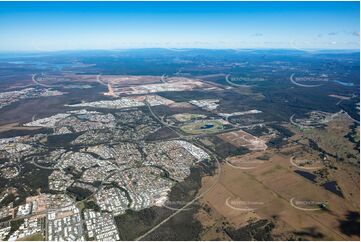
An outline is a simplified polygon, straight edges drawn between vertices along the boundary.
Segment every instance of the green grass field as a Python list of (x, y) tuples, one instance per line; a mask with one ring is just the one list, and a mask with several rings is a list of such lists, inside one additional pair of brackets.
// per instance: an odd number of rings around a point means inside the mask
[[(202, 120), (204, 121), (200, 121), (189, 124), (184, 125), (180, 127), (181, 130), (186, 133), (191, 134), (195, 134), (214, 133), (223, 130), (223, 125), (220, 121), (214, 120)], [(213, 126), (211, 127), (207, 128), (203, 128), (207, 126)]]

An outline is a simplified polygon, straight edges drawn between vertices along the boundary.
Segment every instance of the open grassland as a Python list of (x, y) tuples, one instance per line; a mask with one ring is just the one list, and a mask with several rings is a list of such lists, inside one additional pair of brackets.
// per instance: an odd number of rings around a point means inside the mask
[(337, 159), (338, 161), (359, 164), (359, 151), (355, 148), (360, 145), (351, 142), (346, 136), (351, 131), (350, 126), (352, 125), (352, 121), (348, 116), (343, 115), (329, 122), (325, 128), (315, 128), (307, 129), (299, 131), (294, 127), (289, 127), (294, 129), (295, 133), (300, 133), (293, 139), (307, 140), (305, 139), (312, 140), (313, 143), (317, 144), (318, 148), (331, 155)]
[[(205, 228), (204, 239), (214, 239), (218, 236), (223, 239), (225, 235), (221, 225), (226, 221), (236, 228), (244, 226), (251, 220), (267, 219), (272, 220), (277, 217), (276, 227), (273, 231), (274, 238), (288, 238), (290, 234), (306, 239), (343, 240), (358, 240), (358, 236), (353, 234), (347, 234), (342, 227), (342, 223), (347, 220), (347, 216), (350, 211), (358, 211), (357, 201), (349, 200), (354, 198), (342, 198), (298, 175), (294, 172), (295, 168), (289, 162), (289, 157), (275, 154), (267, 161), (259, 165), (254, 169), (236, 169), (225, 162), (222, 166), (222, 173), (220, 181), (212, 192), (205, 195), (202, 202), (211, 208), (209, 213), (201, 212), (198, 216)], [(350, 186), (348, 192), (357, 193), (357, 186)], [(319, 204), (327, 204), (327, 209), (321, 209)], [(205, 184), (211, 181), (211, 177), (203, 180)], [(296, 208), (291, 204), (295, 204), (302, 209)]]

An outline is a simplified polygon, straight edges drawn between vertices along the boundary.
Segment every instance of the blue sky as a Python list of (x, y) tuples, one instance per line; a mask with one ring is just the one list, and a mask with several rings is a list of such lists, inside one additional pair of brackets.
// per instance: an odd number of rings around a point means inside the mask
[(153, 3), (147, 2), (0, 2), (0, 51), (27, 50), (41, 50), (108, 49), (161, 47), (170, 48), (285, 48), (308, 49), (359, 49), (359, 31), (360, 27), (359, 2), (157, 2)]

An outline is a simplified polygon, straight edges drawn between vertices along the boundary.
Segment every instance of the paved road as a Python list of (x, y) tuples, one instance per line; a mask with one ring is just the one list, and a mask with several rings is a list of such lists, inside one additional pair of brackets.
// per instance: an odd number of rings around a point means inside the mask
[(98, 82), (103, 85), (107, 87), (108, 87), (108, 84), (103, 82), (100, 78), (101, 76), (101, 74), (97, 75), (96, 78), (97, 82)]
[(292, 124), (302, 129), (305, 128), (306, 128), (306, 127), (297, 123), (293, 120), (295, 115), (294, 113), (290, 118), (289, 120), (291, 124)]
[(45, 87), (52, 87), (49, 85), (43, 84), (37, 81), (36, 78), (36, 74), (33, 74), (32, 76), (32, 80), (35, 84)]
[[(187, 139), (189, 142), (199, 147), (199, 146), (212, 156), (217, 163), (218, 169), (218, 175), (216, 181), (206, 190), (197, 196), (192, 200), (179, 209), (175, 212), (166, 218), (151, 229), (142, 235), (135, 239), (136, 241), (141, 240), (153, 232), (164, 224), (178, 214), (194, 203), (206, 194), (212, 190), (219, 181), (221, 176), (222, 171), (221, 168), (220, 163), (218, 159), (214, 153), (205, 147), (198, 143), (196, 145), (193, 139)], [(178, 133), (178, 131), (168, 126), (168, 124), (163, 122), (152, 110), (148, 102), (146, 102), (148, 108), (152, 115), (159, 121), (164, 125), (166, 126), (178, 134), (179, 136), (184, 138), (184, 136), (183, 135)]]

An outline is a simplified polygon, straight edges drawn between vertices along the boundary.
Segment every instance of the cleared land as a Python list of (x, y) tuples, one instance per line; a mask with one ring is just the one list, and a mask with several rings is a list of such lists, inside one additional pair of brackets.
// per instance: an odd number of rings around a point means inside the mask
[(180, 122), (185, 122), (193, 120), (206, 118), (206, 116), (204, 115), (198, 114), (182, 113), (180, 114), (176, 114), (171, 116), (171, 117)]
[(228, 142), (237, 147), (246, 147), (251, 150), (263, 150), (267, 149), (267, 146), (264, 141), (244, 131), (240, 130), (238, 131), (234, 131), (226, 133), (220, 134), (219, 133), (218, 137), (227, 142)]
[[(356, 209), (355, 205), (339, 197), (312, 183), (295, 173), (293, 168), (289, 163), (289, 157), (278, 155), (274, 155), (269, 162), (266, 162), (254, 169), (248, 170), (242, 170), (236, 169), (226, 164), (222, 165), (223, 172), (220, 181), (212, 192), (208, 193), (201, 201), (211, 208), (211, 212), (207, 213), (201, 212), (198, 217), (208, 232), (203, 235), (203, 238), (211, 240), (217, 238), (212, 236), (225, 237), (222, 227), (222, 222), (226, 221), (236, 228), (239, 228), (245, 225), (251, 220), (257, 220), (261, 218), (266, 218), (270, 220), (277, 217), (276, 227), (273, 236), (281, 238), (289, 234), (299, 234), (305, 239), (345, 240), (355, 240), (359, 239), (355, 235), (348, 236), (343, 233), (340, 224), (340, 218), (346, 220), (347, 213)], [(327, 210), (318, 209), (314, 211), (304, 211), (294, 207), (290, 204), (291, 199), (301, 206), (307, 207), (311, 207), (307, 201), (311, 201), (315, 204), (324, 203), (328, 204)], [(245, 210), (238, 210), (228, 206), (226, 201), (230, 199), (234, 199), (233, 205), (244, 209), (255, 208), (249, 211)], [(211, 177), (203, 180), (206, 185), (211, 179)]]
[(261, 156), (263, 152), (251, 152), (253, 153), (248, 153), (244, 155), (242, 155), (230, 156), (225, 159), (226, 164), (236, 169), (253, 169), (258, 168), (258, 167), (263, 165), (267, 160)]
[(207, 84), (199, 80), (180, 77), (172, 77), (167, 79), (167, 82), (155, 83), (144, 83), (141, 85), (130, 85), (126, 86), (122, 85), (123, 86), (119, 86), (112, 80), (112, 86), (113, 90), (116, 95), (123, 94), (145, 94), (158, 92), (175, 91), (175, 92), (180, 91), (190, 91), (194, 89), (211, 90), (217, 90), (220, 88), (213, 85)]
[(141, 76), (121, 75), (101, 75), (100, 80), (104, 82), (105, 83), (109, 83), (116, 87), (119, 87), (133, 85), (140, 85), (156, 83), (161, 83), (161, 76), (151, 76), (147, 75)]

